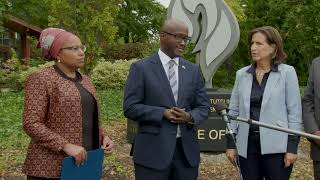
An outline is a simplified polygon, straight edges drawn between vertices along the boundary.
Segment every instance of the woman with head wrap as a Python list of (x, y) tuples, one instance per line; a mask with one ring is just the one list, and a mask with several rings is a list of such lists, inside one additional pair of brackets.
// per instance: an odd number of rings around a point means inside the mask
[(23, 127), (27, 134), (31, 137), (31, 141), (28, 150), (26, 159), (23, 167), (23, 171), (27, 176), (27, 180), (54, 179), (59, 179), (61, 170), (62, 161), (65, 156), (73, 156), (77, 166), (81, 165), (87, 158), (87, 151), (97, 149), (101, 146), (105, 149), (106, 154), (112, 153), (113, 147), (113, 143), (109, 137), (105, 136), (99, 125), (99, 106), (95, 88), (89, 79), (84, 75), (80, 74), (77, 70), (84, 66), (85, 51), (86, 49), (77, 36), (64, 30), (55, 28), (47, 28), (41, 32), (38, 47), (42, 48), (42, 53), (45, 59), (56, 61), (53, 66), (43, 69), (30, 75), (27, 79), (25, 87), (25, 98), (23, 118)]

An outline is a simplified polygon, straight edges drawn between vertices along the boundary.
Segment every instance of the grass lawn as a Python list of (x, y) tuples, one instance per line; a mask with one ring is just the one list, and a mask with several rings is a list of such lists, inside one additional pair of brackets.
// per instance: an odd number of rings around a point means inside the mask
[[(26, 150), (29, 142), (29, 138), (22, 129), (22, 122), (23, 102), (24, 94), (21, 92), (10, 92), (8, 93), (0, 93), (0, 160), (0, 177), (8, 175), (12, 176), (21, 174), (20, 170), (17, 170), (17, 167), (21, 167), (24, 160), (26, 154)], [(112, 121), (117, 120), (124, 121), (124, 117), (122, 114), (122, 104), (123, 94), (122, 90), (107, 90), (105, 91), (99, 91), (98, 95), (100, 102), (101, 108), (101, 112), (102, 126), (106, 127), (108, 121)]]
[(22, 129), (21, 121), (22, 113), (23, 95), (20, 91), (20, 93), (5, 93), (0, 94), (0, 128), (1, 126), (0, 133), (0, 176), (6, 175), (6, 171), (15, 171), (9, 168), (15, 167), (22, 163), (25, 157), (26, 150), (29, 139)]

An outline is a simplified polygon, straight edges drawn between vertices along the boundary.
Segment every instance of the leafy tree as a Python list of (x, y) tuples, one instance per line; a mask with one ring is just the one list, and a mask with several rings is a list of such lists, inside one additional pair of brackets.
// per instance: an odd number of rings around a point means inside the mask
[(116, 24), (119, 28), (118, 35), (124, 38), (124, 43), (133, 42), (145, 42), (157, 34), (163, 22), (166, 17), (166, 10), (164, 7), (154, 0), (124, 0), (121, 6), (120, 12), (116, 18)]
[(113, 42), (118, 28), (114, 24), (114, 17), (118, 14), (119, 8), (120, 0), (107, 0), (109, 1), (101, 0), (46, 0), (49, 6), (49, 18), (48, 16), (49, 26), (64, 28), (78, 35), (84, 44), (88, 47), (88, 51), (86, 53), (86, 66), (85, 71), (88, 72), (95, 64), (94, 60), (101, 54), (102, 50), (107, 44)]
[(35, 0), (27, 0), (29, 1), (23, 0), (6, 0), (10, 5), (10, 9), (8, 9), (7, 13), (15, 16), (29, 23), (43, 28), (47, 27), (48, 23), (48, 4), (43, 1)]
[(305, 85), (308, 75), (308, 68), (311, 60), (320, 55), (320, 17), (317, 12), (320, 7), (320, 1), (314, 0), (270, 0), (266, 1), (260, 0), (241, 0), (246, 18), (246, 21), (240, 22), (241, 35), (241, 39), (237, 50), (235, 56), (237, 56), (237, 61), (248, 61), (248, 56), (243, 52), (248, 52), (248, 48), (247, 38), (248, 32), (254, 28), (268, 25), (277, 28), (280, 32), (284, 41), (284, 49), (288, 56), (286, 63), (294, 66), (297, 72), (301, 85)]
[(293, 8), (287, 13), (286, 20), (282, 27), (285, 37), (285, 45), (287, 52), (289, 55), (289, 62), (294, 65), (298, 73), (301, 85), (306, 85), (308, 74), (308, 69), (311, 62), (314, 58), (320, 55), (320, 17), (318, 13), (320, 6), (320, 2), (316, 0), (299, 0), (291, 2), (288, 0), (287, 4), (292, 6), (294, 4)]
[(230, 8), (236, 17), (238, 21), (243, 22), (241, 21), (245, 21), (245, 17), (246, 18), (240, 3), (239, 0), (226, 0), (226, 3)]
[(10, 9), (11, 5), (11, 3), (7, 0), (0, 0), (0, 33), (4, 31), (3, 23), (5, 16), (6, 12)]

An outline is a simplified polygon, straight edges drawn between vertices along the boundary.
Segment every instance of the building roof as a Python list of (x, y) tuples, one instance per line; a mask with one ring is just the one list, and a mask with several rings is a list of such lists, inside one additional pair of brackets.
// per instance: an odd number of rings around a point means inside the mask
[(34, 36), (38, 38), (39, 38), (40, 34), (41, 34), (42, 28), (38, 27), (28, 23), (27, 22), (23, 20), (18, 18), (11, 15), (7, 15), (6, 18), (6, 20), (4, 22), (4, 26), (12, 30), (21, 34), (25, 34), (29, 36)]

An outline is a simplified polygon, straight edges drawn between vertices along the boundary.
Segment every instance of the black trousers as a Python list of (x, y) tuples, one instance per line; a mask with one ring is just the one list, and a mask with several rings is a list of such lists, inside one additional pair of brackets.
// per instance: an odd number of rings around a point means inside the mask
[(313, 161), (314, 173), (314, 179), (316, 180), (320, 180), (320, 161)]
[(292, 169), (292, 165), (286, 169), (284, 166), (284, 153), (275, 154), (271, 154), (261, 155), (260, 137), (258, 133), (254, 132), (250, 132), (248, 139), (247, 158), (239, 156), (240, 163), (240, 167), (242, 175), (244, 180), (263, 180), (265, 177), (265, 180), (289, 180)]
[(135, 164), (135, 179), (138, 180), (196, 180), (198, 176), (198, 166), (196, 167), (191, 167), (185, 156), (183, 149), (182, 143), (181, 142), (181, 138), (177, 139), (176, 147), (172, 162), (171, 163), (168, 168), (167, 168), (163, 170), (158, 170), (142, 166), (143, 165)]

